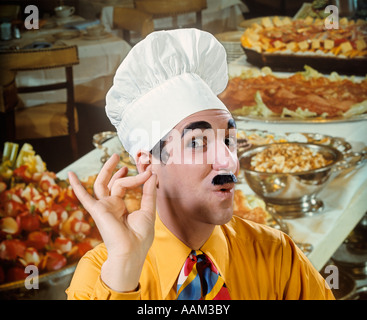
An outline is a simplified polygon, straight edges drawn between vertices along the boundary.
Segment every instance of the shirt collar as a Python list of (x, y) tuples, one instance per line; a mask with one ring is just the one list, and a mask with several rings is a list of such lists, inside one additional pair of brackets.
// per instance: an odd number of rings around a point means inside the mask
[[(186, 259), (192, 250), (181, 241), (165, 226), (157, 214), (155, 229), (155, 238), (152, 246), (156, 257), (157, 267), (160, 274), (165, 276), (159, 277), (162, 291), (162, 298), (165, 299), (175, 283)], [(228, 251), (228, 247), (226, 239), (222, 229), (220, 226), (215, 226), (214, 230), (209, 238), (201, 248), (201, 249), (212, 261), (226, 282), (226, 272), (228, 269), (229, 256)]]

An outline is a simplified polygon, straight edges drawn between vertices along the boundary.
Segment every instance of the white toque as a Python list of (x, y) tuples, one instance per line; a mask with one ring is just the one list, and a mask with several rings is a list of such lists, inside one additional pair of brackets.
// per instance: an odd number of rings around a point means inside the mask
[(140, 42), (134, 46), (116, 71), (113, 84), (106, 97), (106, 112), (112, 124), (116, 127), (119, 138), (124, 148), (135, 159), (136, 154), (141, 150), (149, 151), (170, 131), (182, 120), (190, 115), (203, 110), (216, 109), (225, 110), (229, 112), (223, 103), (217, 97), (226, 87), (228, 80), (228, 74), (225, 49), (210, 33), (194, 29), (177, 29), (177, 30), (153, 32)]

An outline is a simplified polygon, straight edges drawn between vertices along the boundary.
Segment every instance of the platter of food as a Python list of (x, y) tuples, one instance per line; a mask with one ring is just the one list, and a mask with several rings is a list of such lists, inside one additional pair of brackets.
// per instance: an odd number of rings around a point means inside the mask
[(303, 71), (289, 74), (276, 74), (269, 66), (261, 69), (249, 68), (243, 68), (241, 74), (230, 77), (227, 87), (219, 96), (221, 100), (228, 108), (237, 120), (253, 120), (269, 122), (307, 123), (344, 122), (367, 120), (367, 77), (342, 76), (335, 72), (326, 75), (306, 65)]
[(318, 198), (318, 194), (327, 186), (328, 182), (335, 178), (340, 174), (354, 170), (365, 164), (367, 159), (367, 150), (365, 149), (360, 152), (352, 152), (349, 147), (341, 148), (334, 147), (329, 143), (316, 143), (280, 141), (266, 144), (259, 144), (252, 147), (240, 154), (239, 159), (241, 170), (241, 175), (253, 191), (281, 216), (288, 218), (296, 218), (304, 216), (311, 216), (324, 210), (323, 200)]
[(276, 71), (298, 71), (303, 69), (304, 65), (308, 65), (322, 72), (333, 70), (342, 74), (353, 75), (365, 75), (367, 67), (367, 23), (363, 20), (349, 20), (345, 18), (340, 19), (338, 28), (325, 28), (325, 19), (309, 17), (302, 19), (297, 19), (273, 17), (263, 17), (259, 23), (254, 23), (245, 30), (241, 38), (241, 43), (249, 63), (259, 67), (269, 66)]
[[(89, 250), (102, 242), (101, 238), (93, 220), (75, 196), (68, 181), (60, 179), (52, 172), (48, 171), (46, 165), (30, 144), (24, 144), (20, 150), (18, 144), (6, 142), (0, 167), (0, 299), (65, 299), (65, 290), (69, 284), (79, 259)], [(236, 214), (244, 218), (273, 227), (286, 232), (287, 226), (280, 217), (266, 208), (264, 202), (255, 195), (246, 195), (239, 189), (236, 193)], [(137, 210), (140, 206), (142, 194), (142, 188), (136, 188), (127, 191), (124, 199), (128, 213)], [(25, 286), (25, 280), (31, 275), (25, 271), (28, 266), (35, 266), (38, 273), (38, 290), (28, 290)], [(93, 174), (81, 180), (83, 185), (89, 193), (93, 195), (93, 186), (97, 175)]]
[(263, 200), (256, 195), (245, 195), (241, 189), (236, 189), (234, 196), (234, 210), (233, 214), (240, 217), (244, 219), (250, 220), (258, 223), (267, 225), (287, 233), (289, 232), (287, 224), (283, 220), (272, 208), (268, 208)]
[(323, 201), (316, 196), (323, 190), (327, 182), (342, 174), (344, 175), (364, 165), (367, 159), (367, 149), (358, 152), (354, 152), (350, 143), (343, 138), (316, 133), (289, 132), (276, 134), (268, 131), (253, 129), (244, 130), (240, 128), (237, 132), (238, 150), (238, 156), (240, 163), (240, 170), (238, 176), (239, 183), (246, 183), (266, 204), (266, 208), (275, 212), (283, 218), (297, 218), (303, 216), (310, 216), (323, 211), (324, 207)]
[[(244, 151), (254, 147), (275, 143), (283, 143), (290, 142), (307, 143), (324, 145), (332, 147), (345, 154), (351, 151), (352, 147), (344, 138), (340, 137), (336, 137), (328, 135), (317, 133), (293, 132), (278, 133), (276, 134), (269, 131), (253, 129), (244, 130), (239, 128), (237, 131), (237, 139), (239, 143), (238, 152), (239, 156)], [(241, 148), (242, 143), (245, 147)]]
[[(99, 244), (102, 240), (92, 218), (76, 197), (68, 181), (59, 179), (54, 172), (48, 171), (46, 165), (29, 144), (25, 143), (19, 151), (19, 144), (6, 142), (4, 148), (0, 169), (0, 299), (60, 299), (65, 298), (65, 290), (69, 284), (77, 263), (86, 252)], [(27, 266), (35, 266), (37, 271), (39, 290), (26, 290), (25, 281), (33, 272), (26, 272)], [(131, 190), (124, 196), (128, 211), (136, 209), (137, 200), (140, 193), (135, 190)], [(89, 193), (93, 193), (94, 176), (83, 178), (82, 183)]]

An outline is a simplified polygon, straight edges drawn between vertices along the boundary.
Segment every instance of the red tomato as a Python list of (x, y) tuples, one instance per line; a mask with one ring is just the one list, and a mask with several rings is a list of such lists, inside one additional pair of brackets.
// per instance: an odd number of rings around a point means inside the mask
[(50, 251), (46, 253), (47, 257), (46, 270), (51, 271), (57, 270), (61, 268), (66, 265), (67, 261), (67, 259), (61, 254), (55, 251)]
[(27, 210), (26, 206), (19, 197), (15, 194), (14, 190), (7, 190), (1, 194), (1, 196), (0, 200), (4, 209), (5, 213), (6, 216), (10, 216), (14, 217), (23, 212)]
[(85, 253), (93, 248), (90, 243), (85, 242), (81, 242), (77, 244), (78, 250), (80, 257), (82, 257)]
[(66, 253), (70, 251), (72, 248), (73, 244), (71, 240), (67, 238), (65, 238), (57, 237), (54, 242), (54, 246), (58, 251), (62, 253)]
[(60, 219), (62, 213), (67, 210), (64, 208), (65, 207), (61, 205), (56, 203), (53, 203), (51, 207), (51, 210), (55, 211)]
[(38, 215), (29, 213), (30, 212), (25, 212), (19, 215), (20, 218), (20, 221), (21, 229), (25, 230), (30, 232), (35, 231), (40, 229), (40, 221)]
[(25, 165), (23, 165), (13, 170), (13, 175), (20, 178), (25, 182), (32, 182), (32, 177), (28, 171), (27, 172), (28, 167)]
[(25, 269), (21, 267), (12, 267), (7, 271), (6, 278), (7, 282), (11, 282), (15, 281), (22, 280), (26, 279), (28, 276), (28, 275), (29, 274), (25, 273)]
[(26, 248), (26, 244), (24, 242), (17, 239), (13, 239), (9, 240), (5, 240), (0, 243), (0, 258), (6, 260), (16, 260), (18, 256), (19, 257), (23, 257)]
[(48, 234), (46, 232), (42, 231), (34, 231), (30, 233), (29, 233), (27, 238), (26, 243), (28, 247), (33, 247), (38, 250), (40, 250), (44, 248), (49, 242), (50, 238)]
[(83, 257), (85, 253), (93, 248), (91, 244), (87, 242), (82, 242), (75, 244), (75, 246), (73, 248), (70, 253), (71, 253), (70, 257), (74, 262), (74, 260), (78, 260), (82, 257)]

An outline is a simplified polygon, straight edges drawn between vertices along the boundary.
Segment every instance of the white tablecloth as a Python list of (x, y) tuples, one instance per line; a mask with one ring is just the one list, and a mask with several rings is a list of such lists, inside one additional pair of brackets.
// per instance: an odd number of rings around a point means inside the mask
[[(318, 270), (324, 265), (358, 222), (367, 210), (367, 164), (365, 166), (356, 171), (346, 176), (341, 176), (334, 179), (330, 183), (318, 196), (324, 202), (325, 208), (322, 212), (314, 216), (295, 219), (287, 219), (286, 222), (289, 228), (290, 234), (295, 241), (310, 243), (315, 247), (308, 257)], [(367, 146), (367, 120), (351, 122), (307, 123), (269, 123), (258, 121), (245, 120), (236, 123), (240, 129), (250, 129), (265, 130), (276, 134), (281, 133), (294, 132), (317, 133), (345, 138), (351, 145), (354, 151), (359, 151)], [(232, 62), (229, 66), (229, 74), (233, 76), (240, 74), (243, 69), (255, 67), (247, 63), (245, 55)], [(286, 76), (290, 73), (283, 73), (275, 72), (275, 74), (282, 76)], [(248, 186), (242, 186), (248, 193), (252, 193)]]
[[(313, 248), (308, 257), (315, 267), (320, 271), (335, 251), (361, 218), (367, 209), (367, 166), (364, 167), (345, 177), (340, 176), (332, 181), (325, 190), (318, 195), (324, 201), (325, 209), (323, 212), (311, 217), (284, 220), (289, 228), (289, 235), (297, 242), (311, 244)], [(81, 179), (99, 172), (102, 166), (100, 160), (104, 153), (99, 149), (95, 149), (69, 166), (60, 171), (57, 175), (62, 179), (66, 179), (68, 171), (75, 171)], [(106, 142), (104, 145), (108, 147), (109, 154), (120, 152), (121, 145), (117, 137)], [(240, 184), (236, 187), (242, 189), (246, 194), (253, 194), (252, 190), (245, 184)]]
[[(310, 217), (305, 217), (294, 219), (284, 219), (289, 229), (289, 234), (296, 242), (311, 244), (313, 248), (308, 257), (314, 266), (319, 270), (327, 263), (332, 255), (360, 220), (367, 209), (367, 165), (345, 175), (340, 175), (331, 180), (329, 184), (317, 195), (324, 203), (324, 210)], [(367, 121), (320, 124), (291, 124), (267, 123), (256, 121), (242, 121), (237, 123), (238, 129), (253, 129), (266, 130), (274, 133), (297, 132), (316, 132), (344, 138), (351, 144), (354, 151), (358, 151), (367, 146)], [(81, 178), (98, 173), (102, 166), (100, 159), (103, 154), (102, 150), (96, 149), (58, 173), (58, 177), (66, 179), (68, 171), (72, 170), (78, 174)], [(114, 138), (104, 144), (108, 147), (109, 154), (115, 152), (119, 153), (121, 146), (117, 138)], [(244, 64), (244, 60), (239, 59), (240, 63), (236, 61), (230, 64), (229, 69), (231, 73), (240, 71)], [(246, 183), (236, 185), (247, 194), (254, 194)]]
[[(248, 12), (247, 6), (242, 2), (238, 0), (207, 0), (207, 9), (203, 10), (202, 17), (203, 29), (212, 33), (217, 33), (230, 30), (237, 30), (237, 26), (244, 20), (242, 13)], [(112, 26), (113, 6), (134, 7), (133, 0), (118, 0), (106, 1), (96, 0), (92, 1), (88, 0), (79, 0), (79, 14), (84, 17), (89, 19), (99, 17), (107, 30), (111, 30)], [(172, 26), (172, 19), (169, 18), (154, 19), (155, 28), (160, 29), (167, 28)], [(186, 14), (178, 16), (178, 25), (183, 25), (190, 24), (195, 22), (195, 14)]]
[[(67, 45), (77, 45), (80, 64), (73, 66), (73, 74), (75, 89), (75, 98), (77, 102), (93, 104), (105, 99), (105, 95), (112, 84), (112, 80), (116, 70), (131, 48), (127, 42), (112, 34), (102, 39), (90, 40), (82, 36), (73, 39), (65, 40), (64, 39), (58, 40)], [(18, 86), (24, 86), (37, 83), (41, 85), (54, 79), (65, 79), (64, 70), (58, 69), (49, 69), (37, 71), (22, 71), (17, 74), (16, 81)], [(24, 32), (21, 39), (11, 41), (15, 45), (23, 46), (34, 41), (56, 41), (51, 35), (56, 33), (65, 31), (67, 30), (60, 27), (51, 29), (41, 29), (37, 31)], [(32, 106), (45, 102), (43, 101), (54, 102), (65, 101), (65, 93), (61, 90), (56, 91), (39, 94), (22, 94), (21, 97), (28, 106)]]

